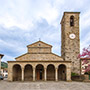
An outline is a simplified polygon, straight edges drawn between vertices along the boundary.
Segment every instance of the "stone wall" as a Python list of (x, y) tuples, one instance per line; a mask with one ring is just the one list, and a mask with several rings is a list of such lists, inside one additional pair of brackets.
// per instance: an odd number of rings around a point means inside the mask
[(44, 48), (40, 47), (35, 47), (37, 48), (28, 48), (28, 53), (51, 53), (51, 48), (47, 48), (43, 47)]

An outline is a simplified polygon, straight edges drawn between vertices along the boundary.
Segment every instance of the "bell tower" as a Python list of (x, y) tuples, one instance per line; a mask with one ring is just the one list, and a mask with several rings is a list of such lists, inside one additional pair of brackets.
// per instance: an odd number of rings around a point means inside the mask
[(80, 53), (80, 46), (79, 31), (79, 16), (80, 12), (64, 12), (63, 19), (62, 17), (61, 24), (61, 54), (62, 58), (66, 61), (71, 61), (72, 65), (72, 72), (80, 74), (80, 59), (79, 61), (78, 56)]

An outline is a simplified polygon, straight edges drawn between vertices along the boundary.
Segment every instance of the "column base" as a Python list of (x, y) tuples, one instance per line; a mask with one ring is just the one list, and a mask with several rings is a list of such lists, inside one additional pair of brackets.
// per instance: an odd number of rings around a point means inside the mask
[(33, 82), (37, 81), (35, 80), (34, 78)]
[(54, 80), (57, 82), (59, 80)]
[(72, 82), (72, 80), (67, 80), (67, 82)]
[(8, 82), (14, 82), (12, 80), (8, 80)]

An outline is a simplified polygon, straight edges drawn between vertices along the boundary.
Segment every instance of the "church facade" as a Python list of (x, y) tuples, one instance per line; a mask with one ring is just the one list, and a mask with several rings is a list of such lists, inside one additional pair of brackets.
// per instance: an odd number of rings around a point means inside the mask
[(71, 81), (71, 72), (77, 73), (80, 74), (80, 60), (77, 58), (79, 54), (80, 45), (79, 34), (79, 12), (64, 12), (63, 19), (62, 17), (61, 24), (61, 44), (62, 42), (61, 49), (61, 56), (55, 55), (57, 54), (52, 53), (52, 46), (44, 42), (40, 41), (38, 41), (34, 43), (27, 46), (28, 50), (27, 53), (24, 54), (16, 58), (15, 57), (16, 61), (8, 61), (8, 81), (36, 81), (40, 80), (45, 81), (58, 81), (62, 80)]

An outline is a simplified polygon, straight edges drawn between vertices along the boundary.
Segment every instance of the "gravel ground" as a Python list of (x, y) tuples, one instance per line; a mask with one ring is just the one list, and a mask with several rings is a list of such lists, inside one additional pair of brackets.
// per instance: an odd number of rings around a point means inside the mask
[(52, 81), (42, 82), (9, 82), (6, 80), (2, 81), (0, 81), (0, 90), (90, 90), (90, 81), (89, 83), (83, 82), (66, 82), (62, 81), (58, 82), (52, 82), (54, 81), (50, 82)]

